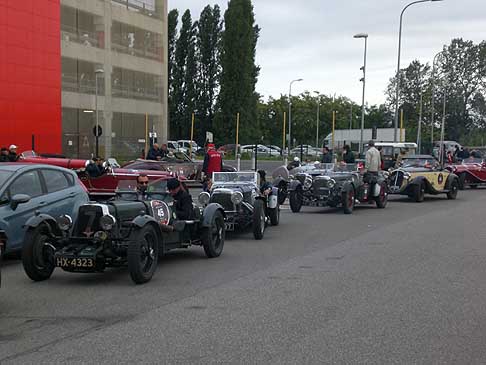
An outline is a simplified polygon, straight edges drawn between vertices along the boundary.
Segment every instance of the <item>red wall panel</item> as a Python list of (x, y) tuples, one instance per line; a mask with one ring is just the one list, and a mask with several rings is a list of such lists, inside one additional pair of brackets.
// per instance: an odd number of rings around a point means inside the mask
[(32, 134), (35, 136), (35, 148), (37, 152), (54, 153), (62, 153), (61, 92), (60, 12), (60, 0), (0, 0), (0, 146), (19, 145), (19, 151), (31, 149)]

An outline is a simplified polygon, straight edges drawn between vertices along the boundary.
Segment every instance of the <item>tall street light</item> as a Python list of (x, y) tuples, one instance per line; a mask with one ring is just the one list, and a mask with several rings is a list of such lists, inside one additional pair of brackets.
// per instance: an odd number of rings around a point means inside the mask
[(95, 72), (95, 109), (96, 117), (95, 138), (95, 145), (96, 143), (95, 151), (96, 157), (100, 156), (99, 155), (99, 135), (100, 137), (99, 128), (98, 105), (98, 75), (100, 75), (104, 73), (104, 69), (96, 69)]
[(398, 123), (399, 115), (398, 111), (399, 109), (399, 105), (400, 75), (400, 66), (401, 48), (402, 26), (403, 16), (405, 11), (411, 6), (415, 4), (427, 2), (433, 2), (444, 1), (442, 0), (418, 0), (410, 3), (404, 7), (401, 13), (400, 18), (399, 32), (398, 55), (397, 67), (396, 80), (396, 105), (395, 109), (394, 128), (394, 142), (397, 142), (397, 137)]
[(314, 91), (314, 92), (317, 96), (317, 106), (316, 125), (316, 148), (319, 148), (319, 131), (320, 113), (320, 98), (319, 100), (320, 92), (318, 91)]
[(291, 100), (292, 94), (292, 84), (296, 82), (300, 82), (304, 80), (301, 77), (300, 79), (296, 79), (291, 81), (289, 87), (289, 142), (287, 148), (288, 146), (288, 156), (290, 156), (290, 152), (292, 141), (291, 136), (292, 118), (291, 120), (292, 98)]
[(361, 118), (361, 129), (360, 136), (359, 153), (361, 154), (363, 151), (364, 128), (365, 112), (365, 98), (366, 76), (367, 54), (367, 44), (368, 34), (364, 33), (361, 33), (354, 35), (354, 38), (361, 39), (365, 39), (364, 56), (364, 63), (361, 69), (363, 72), (363, 78), (359, 80), (362, 81), (363, 85), (362, 97)]

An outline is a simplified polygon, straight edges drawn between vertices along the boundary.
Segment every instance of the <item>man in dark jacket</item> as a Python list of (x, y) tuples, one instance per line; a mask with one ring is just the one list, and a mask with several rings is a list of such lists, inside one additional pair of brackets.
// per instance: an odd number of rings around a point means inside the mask
[(158, 144), (154, 143), (152, 147), (150, 148), (146, 157), (147, 160), (160, 160), (161, 158), (160, 152)]
[(9, 151), (6, 147), (2, 147), (1, 149), (0, 156), (0, 162), (9, 162)]
[(167, 187), (171, 195), (174, 200), (174, 207), (177, 220), (190, 220), (194, 218), (194, 211), (192, 198), (190, 194), (183, 188), (181, 184), (177, 178), (173, 178), (167, 181)]
[(267, 196), (271, 194), (272, 190), (272, 184), (266, 180), (266, 172), (263, 170), (259, 170), (258, 173), (260, 177), (260, 191), (263, 195)]
[(94, 157), (91, 162), (90, 162), (86, 168), (86, 171), (91, 178), (93, 178), (100, 177), (104, 172), (103, 161), (104, 160), (99, 157)]
[(330, 152), (328, 147), (324, 147), (323, 150), (322, 163), (332, 163), (332, 154)]
[(355, 158), (354, 154), (351, 150), (350, 146), (349, 145), (345, 145), (343, 148), (343, 161), (348, 164), (354, 164), (355, 162)]

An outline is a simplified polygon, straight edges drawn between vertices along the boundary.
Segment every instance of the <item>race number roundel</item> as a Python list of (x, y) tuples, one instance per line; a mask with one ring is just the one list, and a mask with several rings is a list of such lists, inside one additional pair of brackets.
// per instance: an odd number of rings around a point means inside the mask
[(152, 202), (151, 200), (151, 206), (154, 218), (161, 224), (168, 224), (170, 220), (170, 212), (169, 208), (165, 202), (157, 200), (153, 200)]
[(443, 183), (444, 177), (442, 173), (441, 172), (438, 176), (438, 183), (441, 184)]

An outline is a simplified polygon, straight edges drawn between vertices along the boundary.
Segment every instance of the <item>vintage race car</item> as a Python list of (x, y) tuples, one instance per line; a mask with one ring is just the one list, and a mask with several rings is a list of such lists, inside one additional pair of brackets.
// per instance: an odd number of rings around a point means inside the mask
[(166, 180), (159, 180), (150, 184), (147, 193), (142, 195), (136, 191), (132, 181), (120, 182), (116, 198), (102, 203), (93, 202), (81, 206), (75, 223), (67, 214), (56, 218), (43, 214), (34, 216), (27, 223), (27, 232), (22, 253), (23, 266), (28, 277), (35, 281), (42, 281), (50, 278), (55, 268), (59, 267), (65, 271), (84, 273), (101, 272), (110, 267), (127, 266), (132, 280), (138, 284), (145, 283), (151, 279), (156, 269), (158, 258), (170, 250), (198, 245), (203, 247), (207, 257), (212, 258), (220, 256), (223, 250), (225, 235), (225, 213), (219, 204), (209, 204), (204, 209), (194, 205), (194, 219), (189, 221), (178, 220), (173, 209), (173, 201), (166, 189)]
[(471, 188), (476, 188), (477, 186), (486, 184), (486, 163), (484, 159), (480, 158), (472, 157), (465, 159), (459, 164), (450, 165), (445, 168), (458, 176), (459, 188), (461, 190), (468, 186)]
[(456, 199), (458, 188), (459, 190), (459, 180), (458, 176), (446, 169), (442, 169), (433, 156), (427, 155), (411, 155), (403, 159), (400, 167), (392, 171), (388, 179), (389, 193), (394, 194), (406, 195), (417, 202), (423, 202), (425, 194), (437, 195), (440, 194), (446, 194), (448, 199)]
[[(170, 172), (177, 176), (183, 176), (188, 180), (201, 181), (201, 177), (203, 162), (193, 160), (186, 154), (182, 152), (175, 152), (158, 161), (141, 159), (131, 161), (123, 165), (123, 169), (137, 170), (160, 171)], [(222, 172), (233, 172), (237, 169), (227, 164), (223, 164)]]
[(86, 168), (93, 161), (89, 160), (45, 157), (39, 156), (34, 151), (28, 151), (21, 154), (21, 158), (19, 162), (26, 163), (44, 164), (58, 166), (74, 170), (77, 172), (79, 178), (86, 187), (91, 198), (98, 200), (102, 200), (114, 196), (118, 185), (120, 181), (132, 180), (135, 181), (140, 174), (146, 174), (151, 182), (163, 178), (168, 179), (175, 175), (167, 171), (160, 171), (155, 169), (143, 170), (128, 168), (121, 168), (115, 163), (109, 160), (104, 165), (103, 170), (100, 176), (90, 176)]
[(261, 193), (256, 172), (220, 172), (218, 173), (213, 173), (211, 192), (201, 192), (198, 199), (201, 205), (216, 203), (222, 206), (225, 212), (226, 218), (226, 231), (242, 230), (252, 226), (254, 238), (258, 240), (263, 238), (266, 227), (268, 223), (275, 226), (279, 224), (280, 212), (276, 188), (271, 187), (271, 193), (267, 195)]
[(292, 212), (296, 213), (300, 211), (302, 206), (333, 207), (342, 206), (345, 214), (352, 214), (356, 203), (363, 203), (374, 202), (378, 208), (385, 208), (387, 204), (387, 188), (386, 173), (381, 173), (377, 176), (360, 173), (358, 164), (314, 164), (314, 168), (309, 168), (304, 171), (300, 171), (291, 176), (291, 180), (289, 186), (289, 201)]

